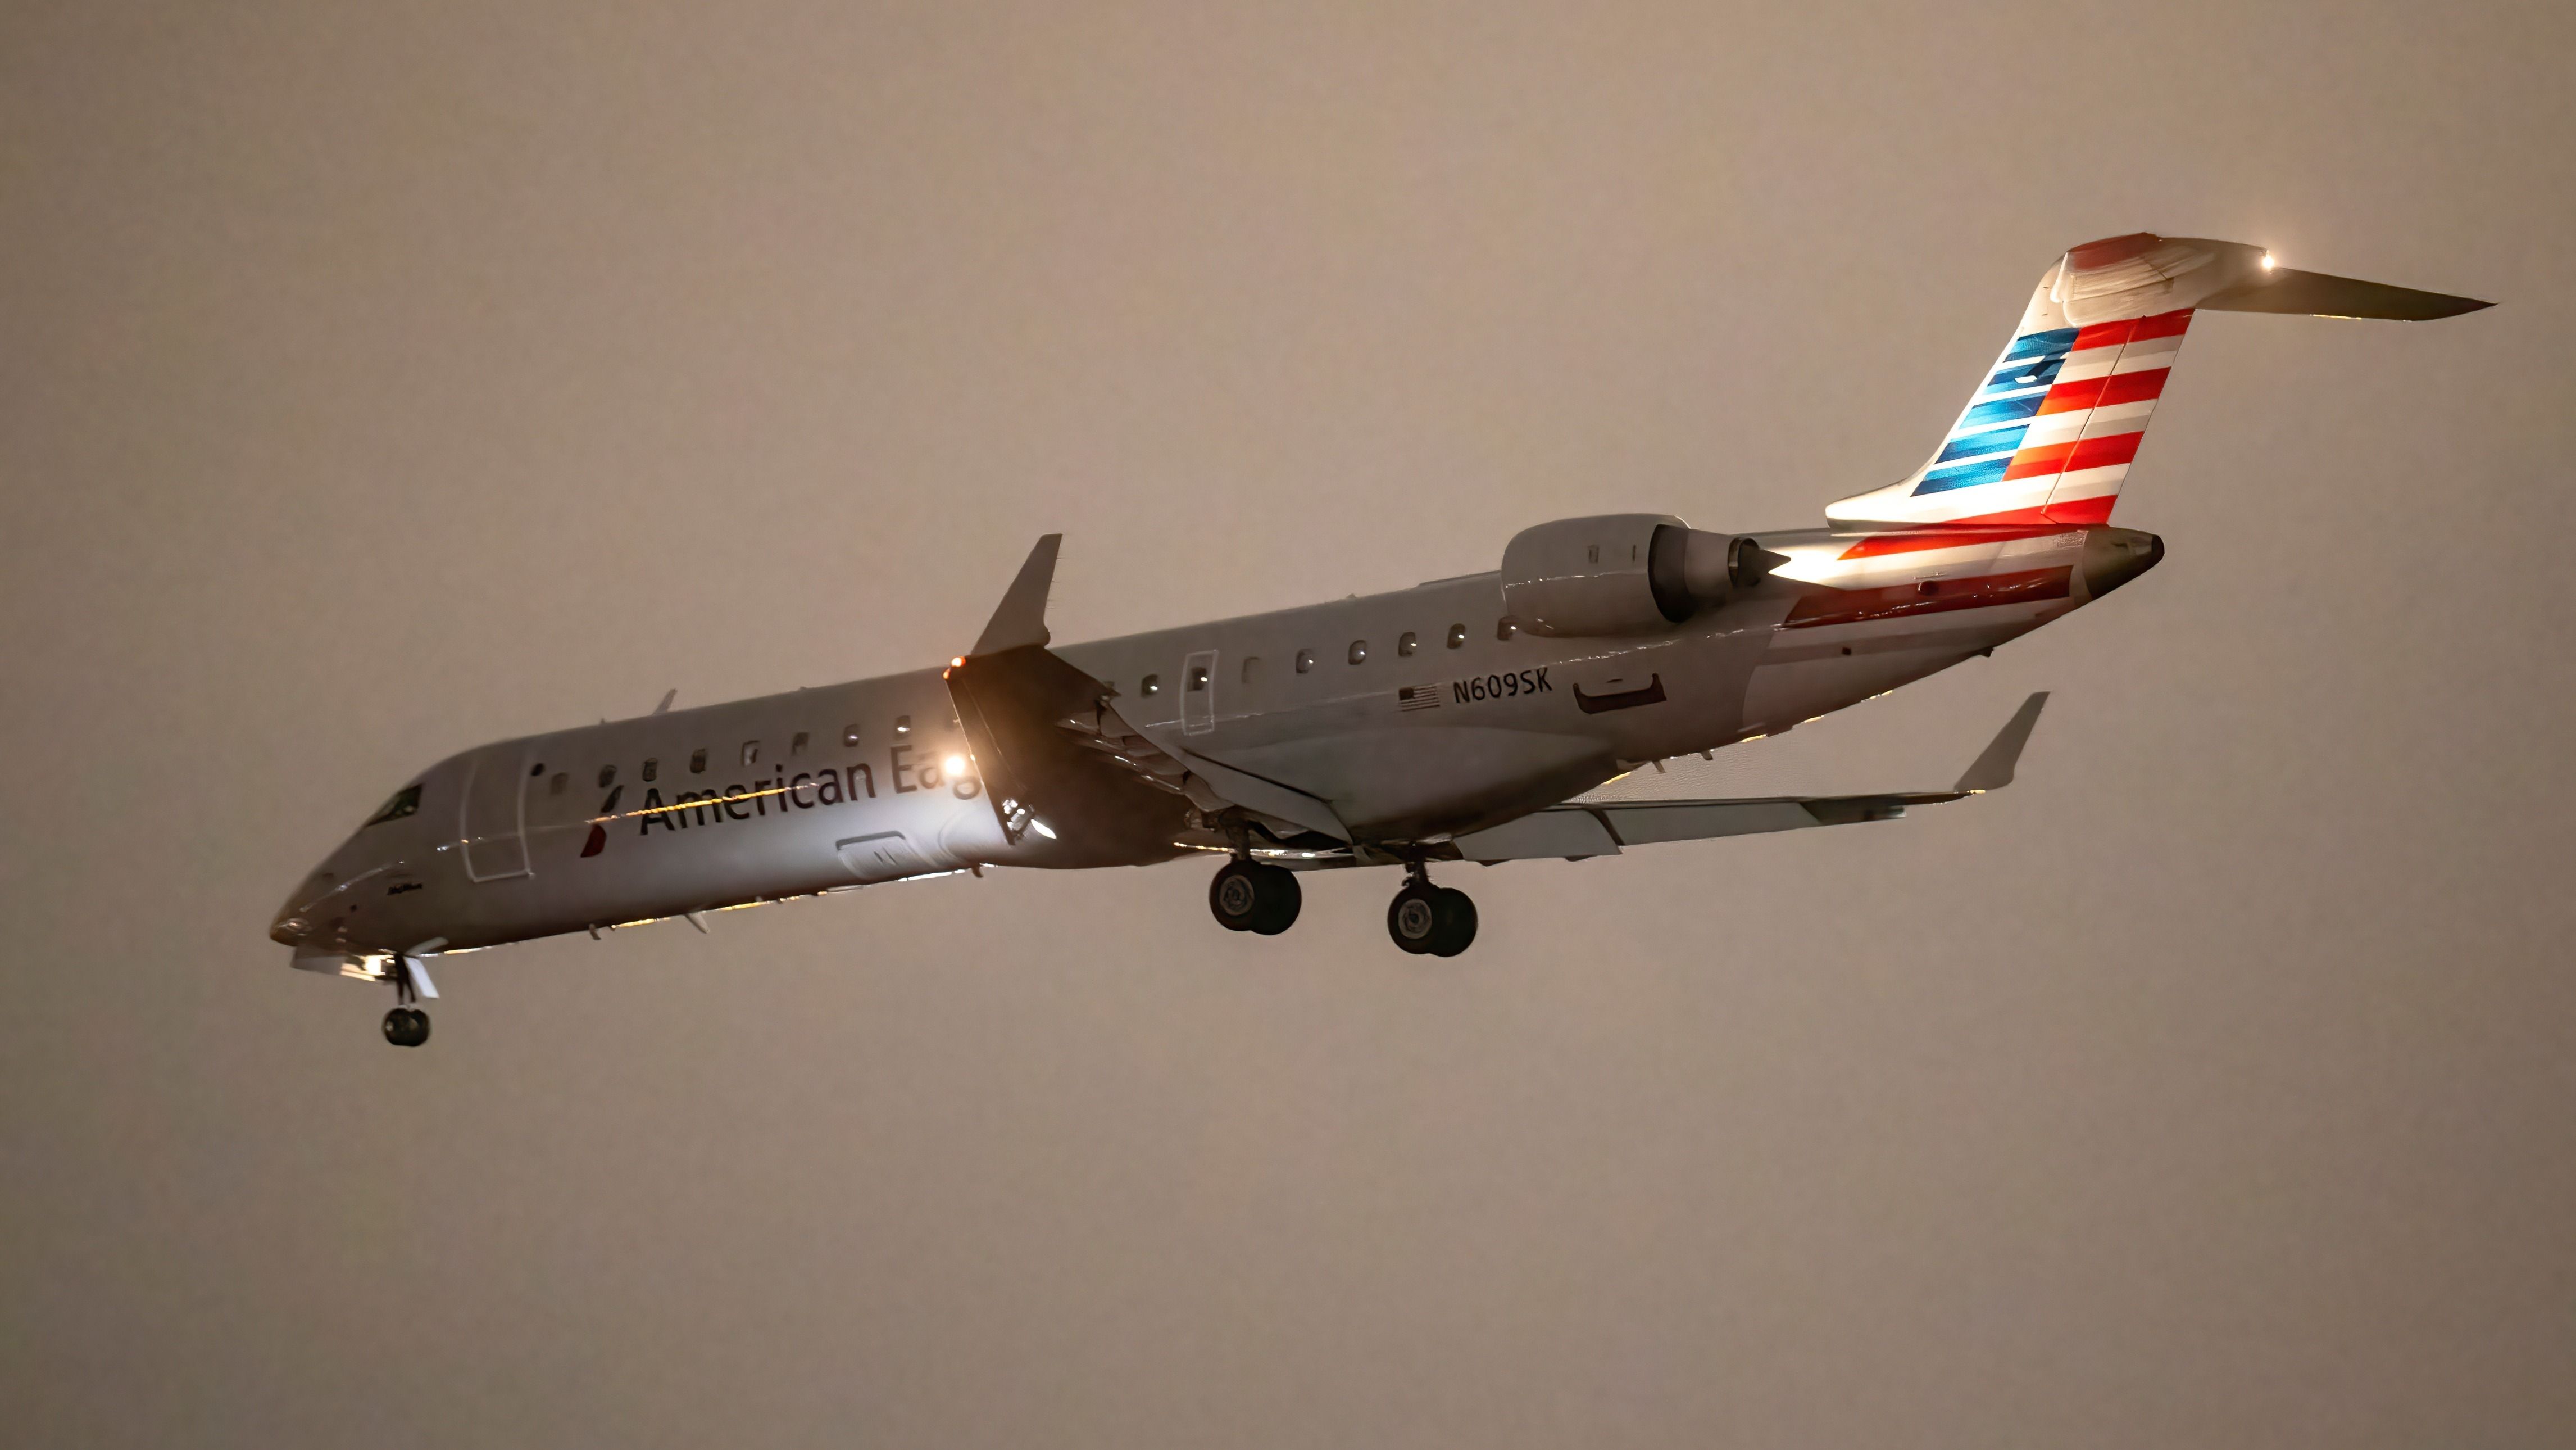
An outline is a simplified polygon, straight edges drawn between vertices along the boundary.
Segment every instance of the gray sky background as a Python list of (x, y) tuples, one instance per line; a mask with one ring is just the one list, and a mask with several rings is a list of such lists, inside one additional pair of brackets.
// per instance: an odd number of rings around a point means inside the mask
[[(0, 13), (0, 908), (0, 1411), (18, 1444), (2427, 1446), (2565, 1443), (2576, 1423), (2576, 973), (2571, 973), (2569, 458), (2576, 453), (2576, 11), (2555, 4), (1404, 7), (19, 3)], [(262, 930), (286, 889), (410, 771), (482, 739), (931, 663), (970, 641), (1035, 533), (1066, 531), (1055, 628), (1076, 639), (1487, 569), (1516, 528), (1562, 514), (1656, 508), (1720, 530), (1790, 527), (1920, 461), (2063, 246), (2135, 228), (2263, 242), (2290, 264), (2496, 299), (2492, 312), (2416, 328), (2213, 315), (2196, 328), (2119, 515), (2168, 539), (2168, 562), (2113, 600), (1979, 663), (1737, 756), (1731, 770), (1855, 789), (1946, 781), (2029, 688), (2059, 692), (2011, 792), (1887, 826), (1469, 873), (1485, 934), (1454, 964), (1403, 959), (1383, 939), (1383, 872), (1315, 880), (1293, 935), (1237, 939), (1207, 920), (1200, 868), (952, 880), (476, 956), (447, 968), (430, 1048), (381, 1045), (382, 992), (292, 973)]]

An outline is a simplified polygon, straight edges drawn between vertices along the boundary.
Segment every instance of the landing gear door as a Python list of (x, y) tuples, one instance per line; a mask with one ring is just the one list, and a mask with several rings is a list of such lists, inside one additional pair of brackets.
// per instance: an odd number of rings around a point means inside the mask
[(1199, 735), (1212, 732), (1216, 722), (1216, 692), (1215, 679), (1218, 654), (1215, 650), (1189, 654), (1185, 660), (1182, 685), (1182, 722), (1185, 735)]
[(465, 867), (469, 880), (484, 882), (524, 877), (531, 874), (524, 836), (524, 791), (527, 769), (518, 752), (496, 750), (477, 754), (470, 767), (463, 800), (461, 826)]

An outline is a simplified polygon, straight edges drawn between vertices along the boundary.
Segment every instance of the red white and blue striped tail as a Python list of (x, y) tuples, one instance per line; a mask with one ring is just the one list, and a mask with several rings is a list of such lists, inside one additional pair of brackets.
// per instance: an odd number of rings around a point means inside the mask
[(2196, 310), (2258, 311), (2410, 319), (2450, 316), (2487, 303), (2278, 267), (2260, 247), (2143, 233), (2097, 241), (2072, 249), (2043, 276), (2012, 338), (1930, 460), (1900, 482), (1829, 504), (1826, 515), (1835, 525), (2089, 525), (2107, 522)]

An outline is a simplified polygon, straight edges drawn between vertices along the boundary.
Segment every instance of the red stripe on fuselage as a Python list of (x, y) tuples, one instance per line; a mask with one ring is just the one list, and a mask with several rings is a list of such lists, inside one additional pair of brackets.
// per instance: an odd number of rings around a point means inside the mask
[(1989, 527), (1960, 530), (1954, 522), (1903, 533), (1874, 535), (1855, 544), (1838, 557), (1847, 560), (1978, 545), (2063, 532), (2043, 522), (2036, 522), (2027, 526)]
[(1817, 585), (1793, 607), (1783, 624), (1784, 629), (1850, 623), (2070, 597), (2071, 565), (2036, 570), (1925, 580), (1878, 588), (1839, 590)]

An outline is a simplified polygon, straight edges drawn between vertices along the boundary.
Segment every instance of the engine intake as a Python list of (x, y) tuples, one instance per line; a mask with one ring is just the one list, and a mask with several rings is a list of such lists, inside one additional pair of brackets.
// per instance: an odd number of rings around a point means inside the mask
[(1720, 605), (1736, 591), (1750, 589), (1788, 559), (1763, 549), (1755, 538), (1695, 531), (1673, 515), (1623, 514), (1559, 520), (1521, 531), (1507, 546), (1501, 571), (1506, 612), (1525, 630), (1548, 637), (1618, 636), (1653, 633), (1686, 621), (1701, 609)]

